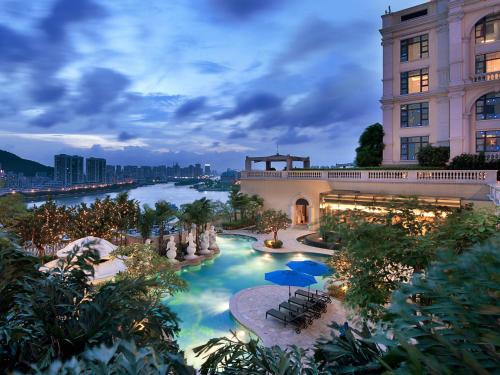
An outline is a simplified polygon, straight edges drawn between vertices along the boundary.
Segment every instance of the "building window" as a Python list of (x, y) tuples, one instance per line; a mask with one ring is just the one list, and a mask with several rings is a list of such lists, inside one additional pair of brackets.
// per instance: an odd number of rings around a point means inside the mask
[(429, 105), (427, 101), (422, 103), (417, 103), (401, 105), (400, 109), (400, 113), (401, 127), (412, 127), (425, 126), (429, 125)]
[(500, 152), (500, 130), (492, 130), (488, 131), (476, 131), (476, 152)]
[(401, 95), (408, 94), (424, 92), (428, 92), (429, 79), (428, 68), (424, 68), (407, 72), (402, 72), (401, 75), (400, 90), (401, 88)]
[(490, 53), (486, 54), (476, 55), (476, 65), (475, 63), (476, 70), (476, 74), (480, 74), (500, 71), (500, 52), (496, 52), (494, 53)]
[(495, 93), (490, 93), (483, 96), (479, 98), (476, 102), (476, 120), (483, 120), (500, 119), (500, 91)]
[(476, 43), (483, 44), (494, 42), (500, 40), (500, 13), (496, 14), (485, 17), (478, 22), (475, 27), (475, 33)]
[(429, 144), (429, 136), (418, 136), (414, 137), (401, 137), (401, 160), (416, 160), (419, 150), (423, 147)]
[(412, 38), (401, 40), (400, 59), (401, 62), (413, 61), (418, 59), (427, 58), (429, 55), (429, 47), (428, 34), (423, 35)]

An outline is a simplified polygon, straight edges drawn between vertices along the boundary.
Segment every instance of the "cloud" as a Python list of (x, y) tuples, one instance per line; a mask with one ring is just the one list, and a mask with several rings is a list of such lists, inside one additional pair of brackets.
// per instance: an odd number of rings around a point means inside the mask
[(305, 143), (310, 142), (313, 138), (307, 135), (300, 135), (296, 130), (292, 129), (288, 129), (285, 133), (280, 135), (276, 138), (276, 142), (280, 145), (291, 145)]
[(57, 0), (53, 5), (48, 16), (41, 20), (40, 27), (52, 42), (56, 42), (64, 39), (67, 35), (67, 29), (69, 25), (93, 19), (101, 18), (107, 15), (103, 8), (92, 0)]
[(280, 107), (282, 103), (282, 99), (272, 94), (264, 92), (259, 92), (248, 95), (248, 94), (240, 96), (236, 100), (236, 104), (234, 108), (228, 111), (222, 113), (216, 116), (216, 119), (220, 120), (223, 119), (230, 119), (256, 112), (260, 112), (269, 110), (274, 109)]
[(197, 70), (199, 73), (204, 74), (220, 74), (228, 71), (230, 68), (226, 66), (214, 62), (208, 61), (200, 60), (193, 63), (192, 64)]
[(185, 101), (175, 112), (175, 117), (179, 119), (186, 118), (197, 114), (201, 112), (206, 106), (206, 102), (207, 98), (202, 96)]
[(63, 84), (55, 82), (56, 83), (49, 83), (45, 85), (39, 85), (34, 87), (31, 91), (31, 96), (33, 100), (37, 103), (42, 104), (56, 102), (64, 96), (66, 92), (66, 88)]
[(54, 126), (60, 123), (62, 123), (69, 119), (70, 117), (67, 111), (63, 109), (56, 108), (52, 108), (47, 111), (42, 113), (31, 120), (30, 123), (35, 126), (45, 128), (49, 128)]
[(275, 61), (275, 66), (278, 67), (306, 59), (317, 53), (337, 47), (347, 46), (352, 47), (353, 40), (356, 40), (356, 44), (362, 44), (370, 35), (366, 31), (370, 26), (369, 22), (356, 20), (342, 25), (337, 25), (332, 22), (315, 16), (306, 18), (300, 26), (285, 48), (283, 52), (278, 55)]
[(209, 4), (219, 17), (235, 21), (242, 21), (253, 17), (258, 14), (275, 9), (283, 3), (283, 0), (209, 0)]
[(123, 132), (120, 132), (117, 138), (120, 141), (127, 141), (138, 138), (138, 136), (131, 134), (125, 131), (121, 131)]

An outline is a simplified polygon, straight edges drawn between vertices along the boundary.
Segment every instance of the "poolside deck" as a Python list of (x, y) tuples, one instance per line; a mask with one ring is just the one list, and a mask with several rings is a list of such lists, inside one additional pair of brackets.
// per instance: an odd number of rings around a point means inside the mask
[[(245, 289), (233, 295), (230, 301), (230, 311), (234, 318), (241, 324), (260, 337), (265, 346), (270, 346), (277, 345), (284, 349), (291, 345), (295, 345), (304, 349), (311, 349), (318, 338), (323, 337), (331, 337), (332, 330), (328, 326), (333, 320), (338, 323), (342, 323), (347, 320), (347, 312), (342, 306), (339, 301), (334, 300), (328, 307), (327, 313), (322, 314), (321, 318), (315, 320), (312, 325), (303, 330), (300, 334), (296, 334), (293, 328), (289, 326), (284, 327), (282, 323), (270, 317), (266, 320), (265, 315), (266, 311), (272, 308), (278, 308), (279, 303), (288, 299), (288, 287), (270, 285), (266, 285)], [(297, 288), (292, 288), (292, 295), (295, 290)]]
[(272, 234), (261, 234), (247, 230), (225, 230), (224, 233), (231, 234), (238, 234), (250, 236), (257, 238), (257, 241), (252, 244), (254, 250), (272, 253), (310, 253), (326, 255), (332, 255), (334, 251), (333, 250), (325, 249), (309, 246), (297, 241), (297, 238), (315, 232), (307, 229), (288, 228), (279, 232), (278, 237), (283, 243), (283, 247), (279, 249), (273, 249), (269, 248), (264, 245), (264, 240), (272, 238)]

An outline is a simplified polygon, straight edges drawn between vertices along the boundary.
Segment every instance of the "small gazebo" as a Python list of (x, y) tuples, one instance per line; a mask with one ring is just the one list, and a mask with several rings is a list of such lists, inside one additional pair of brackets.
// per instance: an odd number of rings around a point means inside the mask
[(303, 162), (303, 169), (310, 168), (310, 158), (308, 157), (293, 156), (289, 154), (287, 155), (282, 155), (278, 153), (270, 156), (256, 157), (251, 157), (247, 156), (245, 160), (245, 171), (252, 171), (252, 163), (265, 162), (266, 167), (265, 170), (267, 171), (274, 170), (272, 167), (272, 162), (286, 162), (286, 170), (293, 170), (293, 161)]

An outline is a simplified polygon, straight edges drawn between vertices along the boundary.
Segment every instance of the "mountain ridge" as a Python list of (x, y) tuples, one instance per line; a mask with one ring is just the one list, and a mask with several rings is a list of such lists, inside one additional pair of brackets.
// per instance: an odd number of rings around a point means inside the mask
[(38, 173), (44, 173), (48, 176), (53, 176), (54, 171), (53, 167), (46, 166), (40, 163), (30, 160), (22, 158), (15, 154), (4, 150), (0, 150), (0, 164), (3, 170), (10, 172), (22, 173), (26, 176), (34, 176)]

